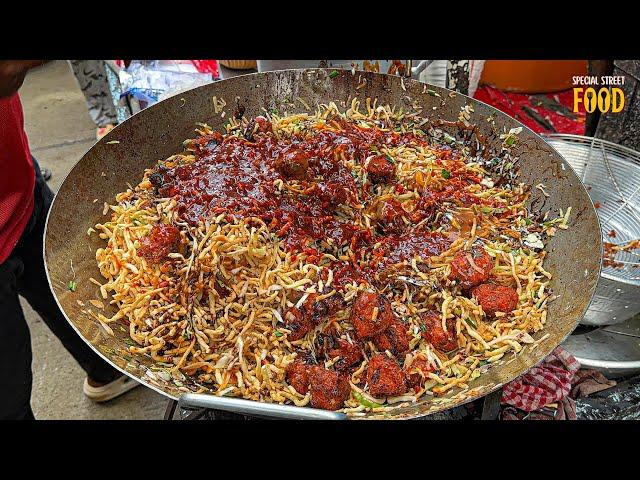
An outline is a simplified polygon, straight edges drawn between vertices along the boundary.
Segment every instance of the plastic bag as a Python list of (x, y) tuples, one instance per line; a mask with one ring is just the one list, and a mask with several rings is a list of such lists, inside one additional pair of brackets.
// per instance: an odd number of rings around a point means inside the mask
[(219, 65), (217, 60), (191, 60), (200, 73), (211, 73), (214, 79), (219, 79)]
[(213, 78), (211, 73), (201, 73), (191, 61), (163, 60), (142, 61), (133, 60), (128, 68), (119, 71), (119, 78), (122, 89), (121, 98), (128, 96), (137, 99), (145, 107), (163, 99), (189, 89), (212, 82)]

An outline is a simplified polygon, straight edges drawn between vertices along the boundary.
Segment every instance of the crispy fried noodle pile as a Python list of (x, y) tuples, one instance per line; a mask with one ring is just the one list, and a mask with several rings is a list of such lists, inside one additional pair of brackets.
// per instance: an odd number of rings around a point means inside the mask
[[(110, 218), (93, 230), (107, 243), (95, 253), (103, 278), (102, 295), (118, 308), (115, 316), (99, 318), (107, 326), (115, 321), (128, 326), (132, 353), (147, 355), (168, 370), (189, 376), (202, 392), (342, 411), (355, 415), (398, 408), (427, 395), (435, 402), (468, 389), (470, 381), (535, 340), (529, 334), (544, 329), (550, 297), (543, 240), (567, 226), (570, 208), (552, 220), (530, 218), (524, 204), (532, 189), (518, 182), (509, 148), (517, 141), (517, 131), (504, 132), (501, 156), (486, 159), (479, 142), (455, 138), (417, 115), (367, 101), (363, 106), (355, 99), (343, 113), (334, 103), (318, 106), (317, 112), (230, 119), (224, 135), (200, 124), (197, 137), (184, 143), (185, 150), (148, 169), (139, 185), (117, 195), (115, 204), (104, 206)], [(464, 107), (461, 119), (465, 124), (471, 107)]]

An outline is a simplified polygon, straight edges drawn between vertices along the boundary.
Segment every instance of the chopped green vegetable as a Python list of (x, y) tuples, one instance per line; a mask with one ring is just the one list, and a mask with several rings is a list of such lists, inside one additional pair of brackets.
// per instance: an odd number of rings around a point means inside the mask
[(446, 133), (444, 133), (443, 137), (445, 142), (449, 144), (455, 143), (456, 139), (450, 135)]
[(532, 224), (532, 220), (530, 218), (526, 217), (525, 216), (524, 221), (526, 225), (530, 225)]
[(470, 318), (465, 318), (464, 321), (471, 326), (476, 329), (477, 329), (477, 324)]
[(451, 177), (451, 173), (447, 170), (446, 169), (442, 169), (441, 171), (442, 175), (445, 179), (449, 179)]
[(274, 334), (277, 338), (278, 336), (278, 338), (283, 336), (283, 333), (279, 331), (275, 331)]
[(73, 292), (75, 292), (77, 288), (77, 284), (75, 281), (71, 280), (68, 284), (68, 289)]
[(354, 396), (358, 402), (365, 406), (365, 407), (374, 408), (381, 407), (382, 405), (368, 400), (359, 393), (354, 391)]
[(132, 346), (136, 346), (136, 344), (133, 340), (129, 338), (125, 338), (124, 341), (127, 345)]
[(333, 70), (329, 75), (330, 78), (334, 78), (338, 76), (339, 74), (337, 70)]
[(385, 155), (386, 160), (391, 163), (394, 164), (395, 164), (395, 160), (388, 155)]
[(431, 89), (427, 89), (426, 92), (428, 95), (433, 96), (440, 96), (437, 92)]
[(489, 363), (487, 360), (482, 360), (479, 362), (479, 366), (483, 366)]
[(378, 146), (372, 145), (371, 144), (370, 149), (371, 151), (376, 153), (380, 152), (379, 151), (377, 147)]
[(493, 212), (493, 208), (485, 206), (481, 208), (481, 211), (484, 213), (491, 213)]
[(116, 350), (113, 348), (104, 346), (100, 346), (101, 351), (106, 354), (115, 355), (117, 354)]
[(423, 324), (420, 325), (420, 330), (424, 332), (425, 330), (426, 332), (426, 326)]
[(514, 136), (510, 136), (505, 140), (505, 144), (508, 146), (511, 146), (515, 144), (516, 140), (516, 137)]

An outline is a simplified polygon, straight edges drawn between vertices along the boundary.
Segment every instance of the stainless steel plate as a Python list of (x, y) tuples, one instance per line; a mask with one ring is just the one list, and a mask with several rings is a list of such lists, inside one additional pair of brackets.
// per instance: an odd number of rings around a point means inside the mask
[(562, 344), (580, 363), (583, 367), (597, 369), (607, 376), (615, 378), (616, 377), (640, 373), (640, 315), (628, 321), (617, 325), (608, 326), (580, 334), (574, 333)]
[[(597, 207), (604, 242), (620, 243), (640, 238), (640, 153), (613, 143), (594, 138), (575, 135), (554, 134), (546, 136), (547, 141), (567, 160), (586, 187), (592, 200)], [(623, 263), (621, 268), (603, 267), (595, 296), (582, 322), (591, 325), (607, 325), (625, 321), (640, 311), (640, 255), (636, 252), (619, 252), (615, 257), (615, 261)], [(615, 231), (615, 237), (610, 236), (611, 231)]]

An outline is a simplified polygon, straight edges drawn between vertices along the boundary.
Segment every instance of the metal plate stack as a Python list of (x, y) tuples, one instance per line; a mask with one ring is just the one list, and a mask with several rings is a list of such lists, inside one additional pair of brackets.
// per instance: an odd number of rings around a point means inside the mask
[[(598, 213), (604, 242), (615, 244), (624, 244), (640, 237), (640, 153), (630, 149), (599, 139), (575, 135), (554, 134), (546, 136), (547, 141), (567, 160), (586, 187)], [(588, 325), (610, 325), (625, 321), (640, 311), (640, 255), (636, 249), (624, 252), (619, 252), (612, 257), (617, 266), (603, 266), (595, 297), (582, 322)]]
[[(616, 262), (616, 267), (604, 265), (594, 298), (579, 328), (563, 344), (580, 362), (583, 367), (600, 369), (606, 376), (617, 377), (640, 372), (640, 280), (640, 256), (637, 249), (625, 252), (619, 252), (611, 258)], [(574, 135), (554, 134), (546, 137), (547, 141), (565, 158), (585, 185), (598, 211), (604, 243), (624, 244), (640, 237), (640, 154), (634, 150), (609, 142), (594, 138)]]

